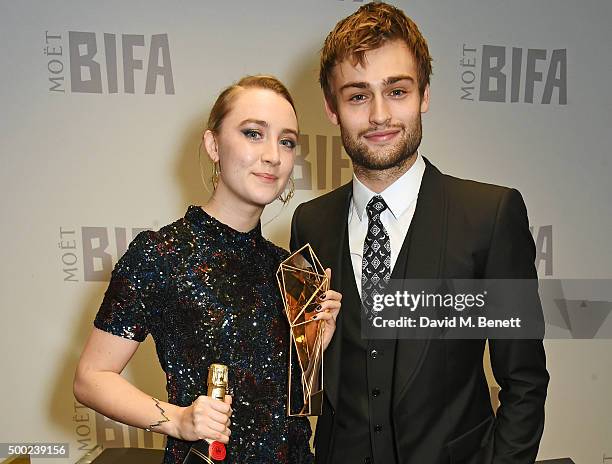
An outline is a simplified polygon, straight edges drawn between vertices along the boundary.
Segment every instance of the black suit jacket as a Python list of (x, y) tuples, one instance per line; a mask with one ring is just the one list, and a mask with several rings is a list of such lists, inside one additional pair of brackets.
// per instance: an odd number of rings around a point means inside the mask
[[(433, 464), (455, 462), (508, 464), (531, 463), (535, 461), (544, 423), (544, 405), (549, 377), (545, 365), (545, 354), (541, 340), (489, 340), (489, 348), (493, 373), (501, 389), (499, 397), (501, 405), (494, 416), (483, 366), (484, 340), (401, 340), (396, 343), (395, 367), (393, 373), (392, 416), (397, 458), (401, 464)], [(529, 229), (526, 208), (518, 190), (455, 178), (443, 174), (426, 159), (426, 165), (415, 212), (404, 247), (408, 247), (403, 262), (396, 262), (395, 267), (402, 266), (404, 273), (397, 278), (537, 278), (535, 266), (535, 247)], [(342, 291), (340, 273), (352, 187), (349, 183), (327, 194), (299, 206), (292, 217), (291, 250), (310, 243), (324, 266), (332, 268), (332, 288)], [(343, 312), (361, 309), (343, 307), (338, 318), (336, 334), (325, 353), (325, 392), (323, 414), (318, 420), (315, 441), (317, 463), (327, 464), (333, 442), (334, 416), (339, 390), (339, 365), (342, 361), (341, 345)]]

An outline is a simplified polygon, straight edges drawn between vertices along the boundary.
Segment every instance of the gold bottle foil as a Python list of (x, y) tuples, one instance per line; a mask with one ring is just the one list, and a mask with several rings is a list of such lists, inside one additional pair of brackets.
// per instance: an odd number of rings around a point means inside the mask
[(207, 396), (224, 401), (228, 385), (228, 368), (226, 365), (214, 363), (209, 366), (207, 385), (208, 387)]

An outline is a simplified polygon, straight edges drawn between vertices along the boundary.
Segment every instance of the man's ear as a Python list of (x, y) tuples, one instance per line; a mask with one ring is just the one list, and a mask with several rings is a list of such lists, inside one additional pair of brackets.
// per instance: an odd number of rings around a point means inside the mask
[(335, 108), (335, 104), (331, 102), (330, 102), (329, 98), (333, 98), (334, 97), (330, 97), (324, 96), (324, 103), (325, 109), (327, 116), (331, 123), (335, 125), (339, 125), (339, 121), (337, 113)]
[(420, 110), (421, 113), (425, 113), (427, 112), (429, 108), (430, 98), (430, 88), (428, 83), (423, 93), (423, 95), (421, 99)]
[(210, 158), (214, 163), (219, 161), (218, 147), (215, 135), (212, 131), (207, 129), (203, 135), (203, 142), (206, 150)]

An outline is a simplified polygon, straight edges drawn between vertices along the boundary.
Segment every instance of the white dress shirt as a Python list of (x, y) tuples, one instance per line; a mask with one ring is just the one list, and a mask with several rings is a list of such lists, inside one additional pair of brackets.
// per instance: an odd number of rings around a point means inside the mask
[(361, 284), (363, 249), (368, 227), (368, 217), (366, 211), (366, 207), (371, 198), (377, 195), (381, 195), (388, 207), (380, 216), (381, 221), (389, 235), (391, 248), (391, 269), (392, 271), (415, 212), (418, 194), (425, 169), (425, 162), (419, 153), (414, 164), (398, 179), (379, 194), (372, 191), (362, 183), (353, 174), (352, 195), (348, 217), (348, 230), (350, 254), (357, 288), (361, 297)]

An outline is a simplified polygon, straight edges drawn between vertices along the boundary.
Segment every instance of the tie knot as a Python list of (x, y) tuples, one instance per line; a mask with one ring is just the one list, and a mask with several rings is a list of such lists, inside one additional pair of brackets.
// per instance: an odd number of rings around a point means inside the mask
[(384, 200), (380, 195), (376, 195), (369, 201), (366, 207), (367, 214), (369, 219), (373, 218), (372, 217), (380, 215), (384, 210), (388, 208), (387, 204)]

